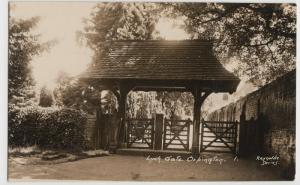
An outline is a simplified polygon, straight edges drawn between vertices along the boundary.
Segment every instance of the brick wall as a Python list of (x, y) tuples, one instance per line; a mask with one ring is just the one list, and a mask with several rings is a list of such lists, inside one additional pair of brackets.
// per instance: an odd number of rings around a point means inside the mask
[[(230, 121), (236, 120), (241, 122), (240, 129), (247, 125), (244, 129), (241, 130), (239, 140), (243, 139), (243, 134), (247, 135), (243, 144), (246, 145), (254, 145), (252, 146), (246, 146), (249, 150), (253, 149), (251, 153), (277, 154), (280, 158), (280, 164), (283, 168), (287, 176), (293, 174), (294, 166), (294, 162), (293, 158), (294, 156), (293, 148), (295, 145), (295, 131), (296, 123), (295, 125), (296, 105), (296, 71), (294, 70), (281, 77), (269, 84), (231, 104), (211, 113), (208, 117), (209, 120)], [(241, 144), (240, 140), (240, 147), (244, 147)], [(248, 140), (253, 142), (249, 144)]]

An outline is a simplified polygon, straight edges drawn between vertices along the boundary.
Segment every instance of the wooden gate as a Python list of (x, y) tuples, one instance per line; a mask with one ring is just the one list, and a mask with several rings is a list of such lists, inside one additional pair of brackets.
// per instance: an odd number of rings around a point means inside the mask
[(165, 119), (164, 122), (164, 129), (163, 148), (165, 151), (166, 149), (173, 150), (184, 150), (188, 151), (189, 149), (189, 142), (190, 130), (191, 120), (177, 120)]
[(238, 122), (216, 121), (202, 121), (201, 126), (201, 135), (200, 152), (229, 152), (235, 154), (236, 154), (237, 138), (237, 136)]
[(132, 148), (148, 148), (152, 149), (153, 147), (154, 123), (154, 119), (139, 119), (129, 118), (131, 119), (126, 119), (127, 131), (127, 147)]

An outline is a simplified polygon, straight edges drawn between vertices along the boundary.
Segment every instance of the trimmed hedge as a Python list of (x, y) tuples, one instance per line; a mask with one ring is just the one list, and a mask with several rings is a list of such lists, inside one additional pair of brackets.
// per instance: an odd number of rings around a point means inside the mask
[(10, 146), (27, 146), (36, 145), (43, 148), (70, 149), (75, 149), (75, 150), (84, 148), (86, 143), (85, 136), (85, 127), (87, 119), (85, 114), (81, 111), (73, 109), (67, 108), (58, 109), (56, 108), (46, 108), (35, 106), (20, 108), (13, 106), (9, 106), (8, 115), (8, 141)]

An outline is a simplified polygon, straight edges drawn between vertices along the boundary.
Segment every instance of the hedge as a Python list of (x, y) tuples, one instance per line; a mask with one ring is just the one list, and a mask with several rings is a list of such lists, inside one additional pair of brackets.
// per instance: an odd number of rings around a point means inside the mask
[(70, 149), (75, 149), (75, 150), (84, 148), (86, 144), (85, 135), (85, 126), (87, 119), (85, 114), (81, 111), (73, 109), (67, 108), (57, 109), (59, 108), (45, 108), (37, 106), (32, 106), (21, 108), (14, 106), (9, 106), (8, 115), (8, 141), (10, 146), (29, 146), (36, 145), (43, 148)]

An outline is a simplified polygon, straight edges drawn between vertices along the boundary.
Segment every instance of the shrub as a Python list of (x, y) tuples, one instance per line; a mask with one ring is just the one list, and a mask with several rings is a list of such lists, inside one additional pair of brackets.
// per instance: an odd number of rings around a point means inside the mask
[(35, 106), (20, 108), (10, 105), (8, 112), (8, 132), (9, 136), (8, 140), (10, 146), (31, 146), (36, 144), (37, 146), (45, 148), (70, 149), (82, 149), (85, 145), (85, 136), (84, 136), (86, 120), (87, 120), (86, 115), (81, 111), (73, 109), (65, 108), (60, 109), (56, 108), (46, 108)]
[(39, 105), (43, 107), (51, 107), (53, 103), (53, 99), (51, 90), (49, 90), (45, 85), (41, 90), (40, 94), (40, 98)]

